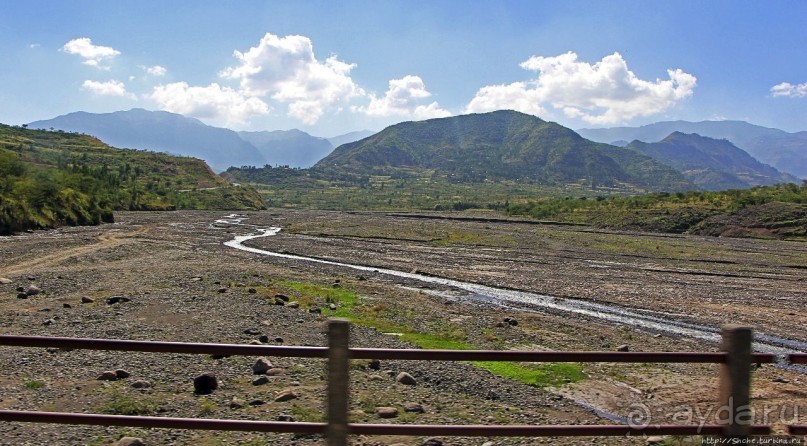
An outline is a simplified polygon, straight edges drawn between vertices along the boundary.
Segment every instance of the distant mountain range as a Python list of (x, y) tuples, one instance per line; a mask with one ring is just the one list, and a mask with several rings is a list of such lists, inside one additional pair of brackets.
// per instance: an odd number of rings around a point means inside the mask
[[(46, 120), (32, 122), (28, 126), (35, 129), (55, 129), (93, 135), (113, 146), (134, 149), (149, 150), (199, 158), (205, 160), (215, 171), (222, 171), (231, 166), (288, 165), (292, 167), (309, 167), (329, 153), (336, 146), (328, 139), (315, 137), (299, 130), (263, 132), (236, 132), (228, 129), (209, 126), (196, 119), (168, 112), (134, 109), (103, 114), (76, 112)], [(338, 143), (359, 139), (373, 132), (363, 131), (330, 138)]]
[(698, 187), (705, 190), (743, 189), (761, 185), (771, 185), (783, 183), (799, 183), (798, 179), (788, 174), (783, 174), (773, 167), (760, 162), (744, 151), (725, 139), (715, 139), (693, 134), (673, 132), (661, 141), (654, 143), (647, 143), (636, 140), (628, 144), (625, 148), (638, 151), (681, 172)]
[(581, 129), (577, 131), (586, 138), (596, 141), (621, 145), (626, 141), (640, 140), (646, 142), (658, 142), (674, 132), (693, 133), (708, 137), (728, 140), (763, 163), (772, 165), (780, 171), (789, 173), (800, 178), (807, 178), (807, 131), (789, 133), (778, 129), (763, 127), (740, 121), (730, 121), (704, 121), (700, 122), (674, 121), (660, 122), (639, 127), (622, 127), (595, 129)]
[(680, 172), (637, 152), (587, 140), (570, 129), (516, 111), (497, 111), (489, 113), (465, 115), (396, 124), (362, 140), (340, 146), (311, 169), (316, 172), (367, 174), (392, 174), (401, 170), (432, 171), (455, 182), (478, 182), (494, 180), (511, 180), (551, 184), (568, 183), (581, 183), (587, 186), (627, 186), (657, 190), (679, 190), (694, 187)]

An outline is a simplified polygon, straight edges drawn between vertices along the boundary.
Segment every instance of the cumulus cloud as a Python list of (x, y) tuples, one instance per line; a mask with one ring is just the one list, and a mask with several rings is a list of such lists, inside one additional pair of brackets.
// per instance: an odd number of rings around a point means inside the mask
[(111, 80), (106, 82), (101, 82), (89, 80), (85, 80), (80, 88), (83, 90), (89, 91), (95, 94), (105, 96), (114, 96), (125, 97), (131, 99), (136, 100), (136, 96), (126, 91), (125, 85), (121, 82), (115, 80)]
[(663, 111), (673, 106), (679, 101), (692, 95), (697, 81), (694, 76), (680, 69), (666, 70), (670, 79), (650, 81), (640, 79), (627, 67), (627, 63), (619, 53), (614, 53), (593, 64), (578, 61), (574, 51), (554, 57), (533, 56), (519, 65), (523, 68), (538, 73), (535, 79), (503, 85), (486, 86), (479, 90), (466, 108), (466, 112), (483, 112), (501, 109), (513, 109), (532, 114), (545, 115), (557, 110), (569, 118), (578, 118), (592, 124), (613, 124), (627, 121), (638, 116), (649, 116)]
[(785, 97), (802, 98), (807, 97), (807, 83), (800, 84), (796, 85), (791, 84), (787, 82), (783, 82), (772, 87), (770, 91), (774, 97)]
[(239, 91), (213, 83), (205, 87), (189, 86), (185, 81), (156, 86), (149, 97), (156, 102), (165, 110), (202, 119), (207, 119), (221, 122), (226, 125), (245, 123), (251, 116), (268, 114), (271, 108), (259, 98), (249, 96)]
[(371, 116), (398, 116), (411, 117), (417, 119), (426, 119), (451, 116), (450, 112), (441, 108), (437, 102), (432, 102), (426, 105), (422, 104), (422, 100), (430, 97), (431, 93), (427, 90), (423, 81), (419, 76), (408, 75), (400, 79), (389, 80), (389, 87), (384, 96), (380, 98), (374, 94), (370, 94), (370, 103), (366, 106), (357, 107), (353, 109)]
[(121, 53), (113, 48), (105, 46), (101, 46), (93, 45), (91, 39), (85, 37), (71, 40), (63, 46), (62, 51), (71, 54), (77, 55), (84, 59), (83, 63), (101, 69), (110, 69), (100, 64), (103, 62), (113, 58)]
[(329, 109), (347, 103), (351, 98), (364, 95), (364, 91), (356, 85), (350, 76), (350, 72), (356, 65), (343, 62), (335, 56), (330, 56), (323, 63), (315, 58), (311, 40), (304, 36), (294, 35), (281, 37), (268, 33), (260, 40), (258, 45), (245, 52), (235, 51), (234, 56), (240, 61), (240, 65), (227, 68), (220, 73), (221, 78), (239, 80), (243, 94), (256, 97), (269, 96), (274, 100), (288, 105), (288, 114), (293, 117), (307, 124), (313, 124)]
[(143, 67), (144, 70), (149, 74), (156, 76), (164, 76), (167, 72), (166, 68), (163, 67), (158, 65), (153, 65), (155, 66), (147, 67)]

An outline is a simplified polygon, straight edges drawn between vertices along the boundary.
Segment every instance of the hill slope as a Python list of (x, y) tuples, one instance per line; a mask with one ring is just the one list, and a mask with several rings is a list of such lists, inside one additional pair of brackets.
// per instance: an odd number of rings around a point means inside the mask
[(399, 170), (430, 170), (455, 182), (475, 182), (506, 180), (552, 184), (582, 183), (594, 186), (624, 186), (658, 190), (676, 190), (693, 187), (681, 174), (639, 153), (587, 140), (568, 128), (528, 115), (512, 111), (498, 111), (489, 113), (466, 115), (415, 122), (406, 122), (391, 126), (374, 135), (358, 141), (340, 146), (312, 168), (316, 172), (358, 174), (389, 174)]
[(334, 147), (329, 140), (312, 136), (300, 130), (293, 129), (286, 131), (270, 131), (252, 132), (242, 131), (237, 133), (240, 137), (258, 149), (268, 164), (278, 166), (300, 167), (305, 168), (310, 167), (330, 153)]
[(94, 224), (110, 220), (112, 210), (226, 209), (261, 209), (264, 205), (253, 188), (231, 186), (223, 179), (214, 174), (206, 164), (198, 159), (173, 156), (161, 153), (115, 149), (90, 136), (59, 131), (30, 130), (0, 124), (0, 227), (0, 233), (8, 233), (31, 228), (45, 228), (63, 225)]
[(658, 143), (647, 143), (636, 140), (630, 143), (626, 148), (638, 151), (680, 171), (698, 187), (708, 190), (719, 190), (735, 188), (746, 188), (762, 185), (771, 185), (781, 183), (799, 183), (798, 179), (788, 174), (783, 174), (771, 166), (760, 163), (746, 152), (724, 139), (719, 140), (698, 135), (674, 132)]
[(256, 148), (241, 138), (232, 130), (205, 125), (199, 120), (168, 112), (133, 109), (131, 110), (100, 114), (81, 112), (72, 113), (47, 120), (33, 122), (29, 124), (30, 128), (63, 130), (67, 132), (76, 132), (94, 135), (108, 144), (117, 147), (158, 151), (180, 155), (201, 158), (217, 171), (221, 171), (232, 165), (264, 165), (266, 161)]
[(591, 140), (609, 143), (620, 140), (630, 141), (637, 140), (648, 142), (658, 142), (673, 132), (693, 133), (712, 138), (727, 139), (763, 163), (772, 165), (780, 171), (789, 173), (801, 178), (807, 178), (807, 132), (790, 133), (777, 129), (758, 126), (742, 121), (730, 121), (704, 121), (700, 122), (674, 121), (660, 122), (639, 127), (622, 127), (595, 129), (581, 129), (577, 132)]

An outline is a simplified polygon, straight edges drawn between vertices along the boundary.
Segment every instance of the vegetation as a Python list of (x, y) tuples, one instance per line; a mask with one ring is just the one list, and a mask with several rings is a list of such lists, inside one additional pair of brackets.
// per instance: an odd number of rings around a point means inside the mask
[(253, 189), (246, 187), (234, 187), (216, 175), (200, 160), (151, 152), (115, 149), (90, 136), (70, 133), (45, 131), (0, 125), (0, 234), (9, 234), (27, 229), (50, 228), (65, 225), (91, 225), (113, 221), (112, 210), (232, 209), (240, 210), (264, 208), (261, 199)]

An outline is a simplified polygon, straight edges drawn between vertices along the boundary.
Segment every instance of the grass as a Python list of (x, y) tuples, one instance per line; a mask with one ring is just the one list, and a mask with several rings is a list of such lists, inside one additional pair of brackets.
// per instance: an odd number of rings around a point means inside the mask
[(46, 383), (44, 381), (34, 380), (29, 380), (24, 383), (23, 386), (28, 389), (41, 389), (41, 388), (45, 387)]
[(498, 376), (522, 382), (531, 386), (538, 387), (557, 386), (580, 381), (586, 378), (580, 365), (575, 363), (549, 363), (536, 365), (523, 363), (503, 362), (484, 361), (472, 363), (478, 367), (485, 369)]
[(159, 406), (151, 398), (144, 396), (134, 396), (125, 394), (114, 388), (109, 389), (109, 396), (107, 400), (101, 407), (101, 412), (114, 415), (146, 415), (154, 413)]

